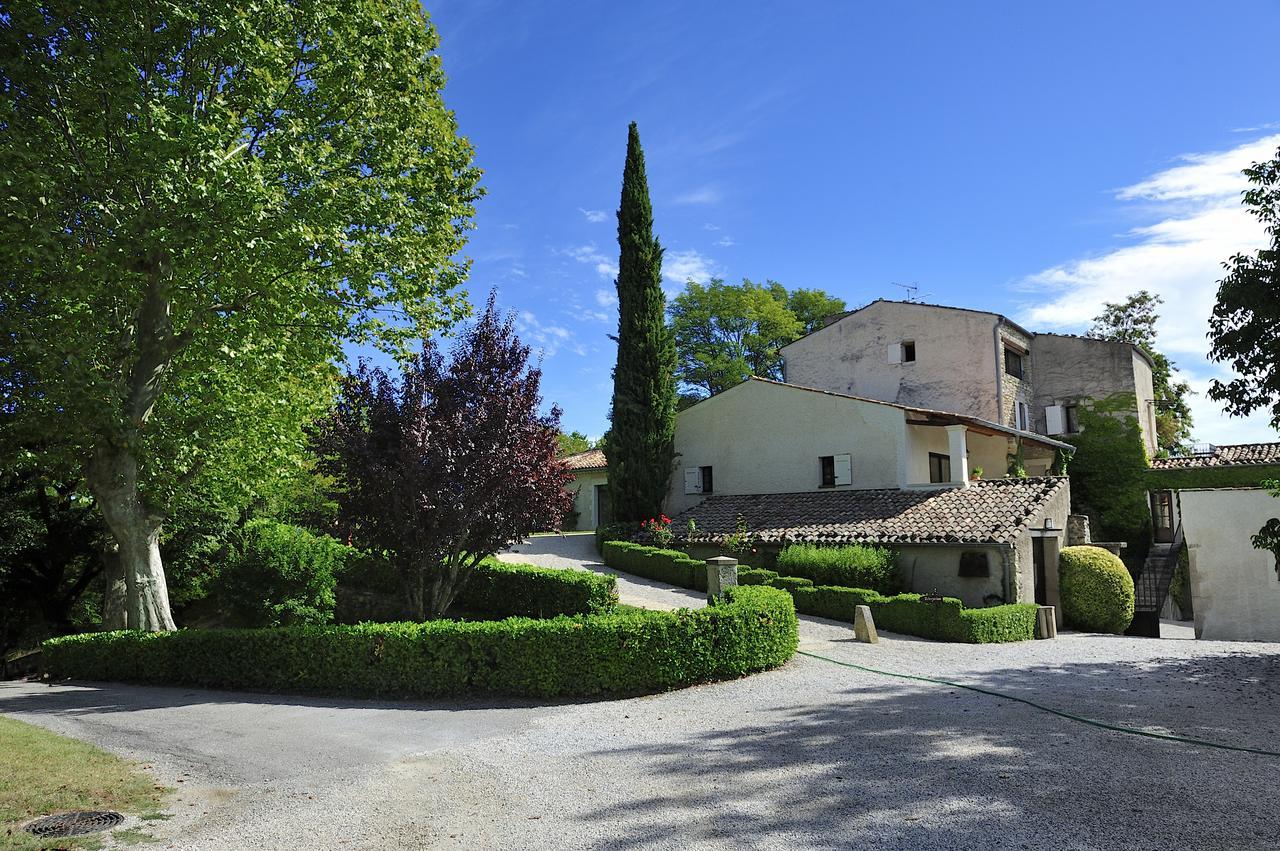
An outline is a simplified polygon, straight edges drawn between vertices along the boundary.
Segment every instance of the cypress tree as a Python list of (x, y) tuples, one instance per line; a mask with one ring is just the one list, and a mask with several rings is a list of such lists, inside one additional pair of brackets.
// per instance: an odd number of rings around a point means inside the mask
[(673, 334), (665, 321), (665, 297), (661, 287), (663, 249), (653, 234), (653, 216), (637, 125), (630, 123), (618, 220), (619, 271), (616, 283), (619, 305), (618, 343), (610, 417), (612, 426), (605, 445), (613, 517), (621, 521), (638, 521), (659, 516), (673, 467), (676, 402), (676, 352)]

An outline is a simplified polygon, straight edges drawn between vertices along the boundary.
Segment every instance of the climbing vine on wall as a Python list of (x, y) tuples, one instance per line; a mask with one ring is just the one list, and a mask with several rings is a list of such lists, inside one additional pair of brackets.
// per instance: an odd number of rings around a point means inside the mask
[[(1275, 556), (1277, 577), (1280, 578), (1280, 518), (1272, 518), (1251, 538), (1251, 542), (1255, 548), (1269, 551)], [(1272, 496), (1280, 498), (1280, 481), (1270, 480), (1261, 483), (1271, 491)]]
[(1150, 511), (1147, 498), (1149, 464), (1136, 412), (1137, 404), (1134, 394), (1115, 394), (1106, 398), (1083, 404), (1078, 409), (1080, 432), (1064, 439), (1076, 446), (1070, 469), (1073, 510), (1090, 516), (1095, 522), (1094, 538), (1100, 540), (1125, 541), (1128, 545), (1126, 558), (1143, 559), (1150, 546), (1151, 536)]

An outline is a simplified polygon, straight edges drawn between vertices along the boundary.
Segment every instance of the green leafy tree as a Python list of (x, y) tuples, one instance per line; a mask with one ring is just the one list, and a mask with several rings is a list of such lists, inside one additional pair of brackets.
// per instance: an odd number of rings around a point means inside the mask
[(1173, 380), (1174, 363), (1156, 349), (1156, 325), (1159, 318), (1157, 310), (1163, 302), (1163, 297), (1142, 289), (1121, 302), (1105, 303), (1103, 312), (1096, 316), (1088, 335), (1093, 338), (1132, 343), (1142, 349), (1153, 361), (1153, 385), (1156, 407), (1157, 444), (1166, 450), (1185, 442), (1190, 438), (1192, 419), (1188, 398), (1193, 392), (1187, 382)]
[(7, 448), (36, 446), (76, 460), (116, 545), (128, 591), (127, 626), (154, 630), (174, 627), (159, 545), (167, 508), (179, 503), (196, 478), (226, 499), (250, 499), (260, 471), (295, 462), (304, 443), (301, 425), (325, 404), (344, 340), (370, 341), (391, 350), (465, 313), (465, 300), (454, 292), (467, 271), (457, 258), (478, 192), (472, 152), (440, 98), (444, 79), (435, 34), (415, 0), (294, 0), (159, 2), (115, 1), (10, 4), (0, 16), (0, 206), (0, 335), (8, 347), (0, 362), (0, 386), (7, 394), (1, 438)]
[(630, 123), (618, 219), (619, 271), (616, 283), (619, 302), (618, 350), (610, 415), (611, 427), (605, 448), (612, 509), (615, 519), (637, 521), (660, 515), (673, 465), (676, 403), (676, 349), (672, 333), (665, 321), (665, 297), (661, 286), (663, 249), (653, 233), (653, 217), (642, 150), (636, 123)]
[(1255, 164), (1244, 171), (1252, 186), (1243, 195), (1244, 205), (1264, 226), (1270, 245), (1251, 254), (1236, 254), (1224, 263), (1226, 274), (1219, 284), (1217, 299), (1210, 320), (1210, 359), (1230, 365), (1238, 376), (1227, 381), (1214, 381), (1207, 392), (1210, 398), (1223, 403), (1228, 415), (1245, 416), (1257, 410), (1269, 410), (1271, 427), (1280, 429), (1280, 154), (1279, 150), (1275, 159)]
[(559, 444), (558, 455), (563, 457), (588, 451), (599, 446), (601, 442), (591, 440), (588, 436), (576, 430), (569, 433), (561, 432), (558, 437)]
[(691, 280), (668, 308), (677, 349), (677, 377), (684, 387), (682, 403), (687, 404), (720, 392), (754, 376), (783, 379), (780, 348), (821, 325), (825, 317), (844, 310), (844, 302), (818, 290), (797, 290), (789, 293), (781, 284), (771, 281), (759, 285), (745, 278), (740, 285), (728, 284), (716, 277), (704, 285)]

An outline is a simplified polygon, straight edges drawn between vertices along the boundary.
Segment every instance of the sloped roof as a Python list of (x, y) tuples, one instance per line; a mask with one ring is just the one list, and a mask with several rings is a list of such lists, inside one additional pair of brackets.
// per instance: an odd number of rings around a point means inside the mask
[(563, 460), (568, 469), (578, 471), (605, 469), (607, 464), (603, 449), (592, 449), (584, 452), (566, 456)]
[(691, 518), (697, 529), (690, 542), (715, 542), (735, 530), (739, 515), (760, 542), (857, 543), (887, 544), (932, 543), (989, 544), (1011, 542), (1067, 483), (1066, 477), (979, 480), (966, 487), (935, 490), (874, 489), (777, 494), (712, 496), (673, 519), (673, 529), (684, 529)]
[(1188, 469), (1256, 465), (1280, 465), (1280, 442), (1213, 446), (1212, 452), (1199, 454), (1152, 459), (1151, 464), (1152, 469)]

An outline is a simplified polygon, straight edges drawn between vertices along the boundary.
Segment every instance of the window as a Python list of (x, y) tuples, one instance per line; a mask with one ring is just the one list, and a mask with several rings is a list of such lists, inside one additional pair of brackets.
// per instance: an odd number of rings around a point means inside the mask
[(916, 359), (916, 351), (914, 341), (906, 341), (901, 344), (902, 348), (902, 362), (907, 363), (914, 362)]
[(929, 474), (931, 483), (946, 483), (951, 481), (951, 469), (950, 456), (945, 454), (929, 452)]
[(1021, 401), (1016, 401), (1016, 427), (1021, 431), (1028, 431), (1028, 408), (1025, 402)]
[(684, 476), (685, 494), (693, 494), (710, 493), (712, 489), (712, 469), (709, 465), (701, 467), (689, 467), (684, 469)]
[(1005, 373), (1013, 377), (1020, 379), (1024, 378), (1024, 355), (1011, 347), (1007, 346), (1004, 348), (1005, 368)]
[(959, 577), (990, 577), (990, 571), (988, 553), (979, 551), (967, 551), (961, 553), (958, 573)]
[(852, 484), (851, 469), (851, 455), (847, 454), (842, 455), (824, 456), (819, 456), (820, 478), (820, 486), (825, 488)]
[(1068, 405), (1064, 406), (1065, 424), (1066, 433), (1075, 434), (1080, 432), (1078, 417), (1078, 405)]
[(713, 475), (711, 466), (703, 466), (699, 468), (701, 483), (701, 493), (713, 493)]

